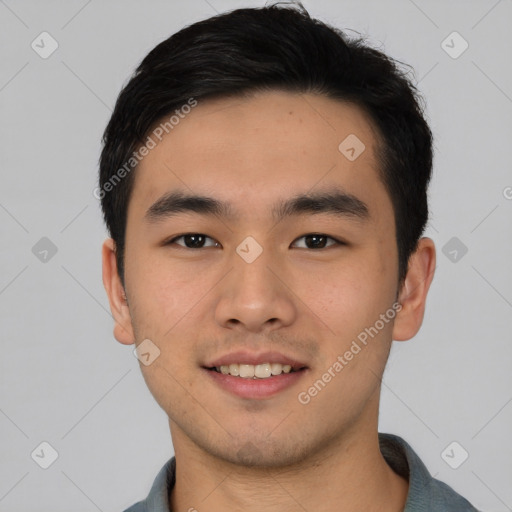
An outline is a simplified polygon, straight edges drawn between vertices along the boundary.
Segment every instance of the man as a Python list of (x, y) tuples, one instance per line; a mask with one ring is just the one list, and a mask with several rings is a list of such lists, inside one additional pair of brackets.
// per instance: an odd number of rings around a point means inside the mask
[(103, 278), (115, 323), (114, 334), (119, 343), (136, 344), (143, 375), (152, 395), (167, 414), (175, 455), (160, 471), (146, 500), (133, 505), (128, 511), (345, 511), (472, 511), (477, 510), (448, 486), (432, 478), (412, 448), (401, 437), (377, 433), (380, 384), (392, 341), (410, 340), (419, 330), (435, 265), (435, 248), (431, 239), (421, 237), (428, 218), (426, 193), (432, 166), (432, 138), (414, 87), (390, 58), (310, 17), (302, 6), (236, 10), (189, 26), (151, 50), (121, 93), (104, 136), (98, 193), (111, 237), (103, 244)]

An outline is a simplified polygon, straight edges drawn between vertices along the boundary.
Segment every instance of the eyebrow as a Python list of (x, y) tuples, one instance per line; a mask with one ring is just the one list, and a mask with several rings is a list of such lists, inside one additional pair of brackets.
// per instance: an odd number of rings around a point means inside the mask
[[(272, 213), (274, 219), (277, 223), (287, 217), (309, 214), (328, 214), (345, 218), (349, 217), (359, 220), (366, 220), (369, 216), (369, 210), (367, 204), (355, 196), (338, 189), (315, 193), (300, 194), (286, 200), (282, 200), (273, 206)], [(193, 213), (201, 215), (211, 215), (228, 219), (236, 218), (236, 213), (231, 204), (211, 197), (186, 193), (182, 191), (174, 191), (165, 194), (155, 201), (147, 210), (144, 217), (148, 223), (154, 224), (182, 213)]]

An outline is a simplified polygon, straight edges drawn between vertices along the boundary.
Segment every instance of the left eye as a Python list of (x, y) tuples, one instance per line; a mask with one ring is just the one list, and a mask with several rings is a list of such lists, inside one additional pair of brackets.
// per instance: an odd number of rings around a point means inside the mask
[[(309, 249), (322, 249), (334, 245), (341, 244), (338, 241), (326, 235), (320, 234), (309, 234), (301, 237), (292, 243), (292, 246)], [(297, 240), (304, 240), (302, 245), (298, 244)], [(329, 240), (332, 243), (328, 243)]]
[[(166, 243), (171, 244), (175, 243), (181, 246), (192, 249), (199, 249), (205, 247), (217, 247), (221, 245), (213, 239), (203, 234), (191, 233), (193, 234), (187, 234), (176, 237)], [(179, 244), (178, 240), (183, 241)], [(207, 244), (206, 241), (212, 242)]]

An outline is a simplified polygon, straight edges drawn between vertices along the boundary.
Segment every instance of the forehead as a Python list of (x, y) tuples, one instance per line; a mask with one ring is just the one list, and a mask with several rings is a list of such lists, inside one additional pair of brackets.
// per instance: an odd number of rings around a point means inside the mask
[(249, 98), (229, 98), (201, 101), (187, 114), (180, 116), (178, 123), (158, 140), (150, 133), (157, 143), (137, 166), (129, 211), (137, 210), (137, 217), (143, 215), (143, 210), (163, 194), (177, 188), (212, 196), (235, 205), (242, 215), (256, 215), (264, 209), (264, 203), (268, 198), (269, 204), (280, 198), (320, 188), (340, 187), (354, 195), (364, 197), (370, 205), (387, 195), (379, 176), (376, 154), (377, 134), (369, 118), (357, 106), (318, 95), (292, 93), (275, 91), (256, 94)]

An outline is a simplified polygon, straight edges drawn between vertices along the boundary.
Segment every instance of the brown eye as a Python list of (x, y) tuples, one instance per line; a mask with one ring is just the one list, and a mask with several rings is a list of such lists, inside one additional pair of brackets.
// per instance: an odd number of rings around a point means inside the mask
[[(310, 249), (321, 249), (335, 245), (341, 243), (333, 238), (323, 234), (309, 234), (303, 236), (299, 238), (292, 244), (296, 247)], [(304, 242), (299, 245), (298, 240), (304, 240)]]
[[(203, 234), (195, 233), (189, 233), (174, 238), (167, 243), (167, 245), (177, 244), (186, 248), (193, 249), (200, 249), (206, 247), (216, 247), (220, 245), (220, 244), (211, 238)], [(205, 243), (210, 240), (210, 243)]]

